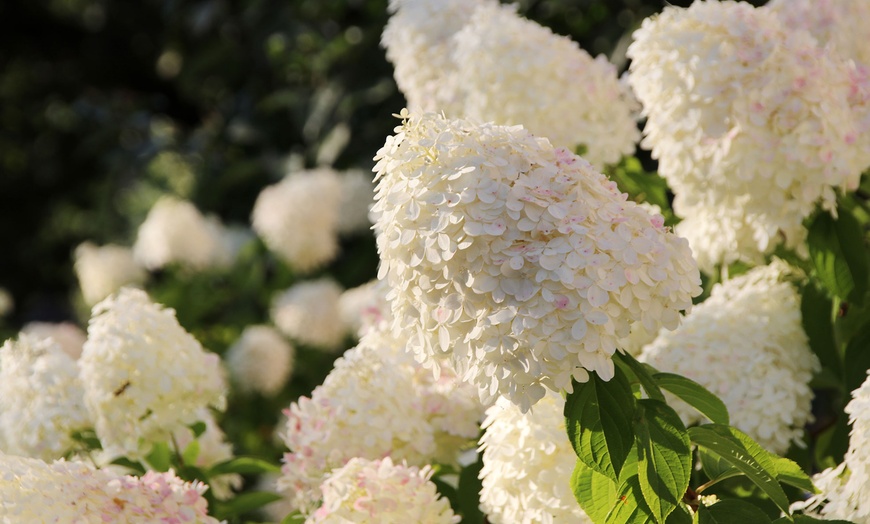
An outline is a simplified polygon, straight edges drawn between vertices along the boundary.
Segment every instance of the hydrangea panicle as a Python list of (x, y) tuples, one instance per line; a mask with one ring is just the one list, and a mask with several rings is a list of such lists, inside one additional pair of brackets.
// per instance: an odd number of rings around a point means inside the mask
[(388, 281), (394, 333), (411, 337), (409, 346), (423, 365), (437, 371), (444, 365), (452, 366), (463, 379), (476, 385), (484, 405), (504, 394), (526, 411), (548, 390), (570, 390), (572, 378), (585, 382), (591, 370), (608, 380), (613, 374), (612, 354), (636, 321), (653, 333), (663, 326), (673, 330), (700, 290), (700, 276), (686, 241), (672, 234), (659, 215), (650, 215), (583, 159), (517, 126), (478, 124), (429, 114), (408, 117), (377, 154), (375, 228), (381, 261), (379, 277)]
[(231, 374), (241, 391), (246, 392), (257, 392), (265, 396), (273, 396), (283, 388), (292, 372), (295, 354), (295, 349), (274, 328), (265, 325), (247, 326), (241, 336), (227, 351), (226, 362)]
[(97, 246), (89, 241), (81, 244), (76, 248), (74, 268), (86, 303), (91, 306), (102, 300), (125, 285), (138, 285), (145, 281), (146, 275), (144, 271), (136, 262), (131, 249), (121, 246), (112, 244)]
[(339, 350), (348, 329), (340, 323), (339, 302), (342, 290), (334, 280), (327, 278), (321, 278), (316, 280), (299, 282), (274, 297), (271, 312), (273, 321), (280, 331), (297, 342), (326, 351)]

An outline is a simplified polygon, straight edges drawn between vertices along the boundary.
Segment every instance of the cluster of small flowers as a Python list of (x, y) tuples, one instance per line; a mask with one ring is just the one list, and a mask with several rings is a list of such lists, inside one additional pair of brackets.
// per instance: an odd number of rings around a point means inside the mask
[(63, 456), (75, 444), (71, 433), (91, 427), (91, 419), (83, 401), (84, 391), (75, 361), (50, 338), (44, 339), (31, 334), (21, 334), (17, 341), (9, 339), (0, 349), (0, 452), (52, 460)]
[(613, 183), (580, 158), (517, 126), (478, 125), (429, 114), (407, 118), (376, 156), (376, 203), (372, 210), (381, 262), (379, 278), (387, 280), (395, 334), (411, 334), (409, 345), (423, 365), (436, 371), (448, 361), (464, 381), (475, 384), (485, 405), (504, 394), (525, 411), (544, 396), (545, 390), (571, 390), (571, 378), (584, 382), (592, 370), (607, 380), (613, 375), (612, 356), (620, 339), (628, 335), (633, 322), (638, 321), (651, 333), (663, 326), (673, 330), (700, 290), (700, 276), (686, 241), (671, 234), (660, 215), (653, 216), (630, 200)]
[(171, 471), (165, 473), (149, 472), (141, 477), (118, 476), (105, 469), (97, 470), (83, 463), (59, 461), (50, 464), (36, 459), (0, 454), (0, 522), (8, 523), (41, 522), (122, 522), (132, 524), (151, 524), (155, 522), (170, 522), (194, 524), (219, 524), (207, 512), (207, 503), (203, 495), (208, 486), (197, 482), (188, 483), (181, 480)]
[(388, 330), (390, 317), (390, 305), (386, 298), (388, 289), (384, 281), (374, 280), (357, 287), (349, 289), (343, 292), (339, 300), (339, 308), (342, 321), (349, 331), (359, 337), (372, 330)]
[(227, 365), (240, 392), (256, 392), (266, 396), (273, 396), (281, 390), (292, 373), (295, 356), (295, 348), (286, 341), (274, 328), (264, 325), (247, 326), (241, 336), (228, 350), (225, 357)]
[(257, 199), (252, 214), (252, 227), (271, 250), (275, 252), (292, 267), (301, 272), (309, 272), (331, 261), (338, 253), (338, 235), (352, 233), (368, 226), (368, 208), (371, 203), (371, 180), (357, 170), (341, 174), (327, 167), (314, 170), (292, 173), (277, 183), (263, 189)]
[[(787, 451), (791, 442), (800, 440), (804, 425), (811, 419), (811, 402), (813, 394), (808, 382), (820, 367), (819, 361), (810, 348), (801, 324), (800, 297), (792, 284), (783, 280), (787, 265), (779, 260), (768, 266), (757, 267), (746, 274), (715, 286), (709, 298), (695, 307), (675, 332), (661, 332), (654, 342), (645, 347), (639, 359), (662, 371), (677, 373), (696, 381), (721, 398), (728, 408), (732, 425), (745, 432), (770, 451), (781, 454)], [(699, 422), (703, 419), (695, 410), (673, 397), (669, 402), (687, 424)]]
[(635, 101), (618, 79), (616, 69), (603, 55), (594, 59), (569, 38), (556, 35), (548, 29), (518, 15), (515, 8), (490, 1), (464, 2), (429, 2), (417, 0), (392, 2), (394, 13), (385, 29), (382, 42), (395, 69), (397, 83), (404, 93), (413, 112), (444, 112), (449, 116), (508, 125), (519, 124), (538, 136), (548, 137), (553, 144), (573, 149), (582, 144), (586, 150), (585, 158), (597, 167), (618, 162), (621, 157), (632, 152), (639, 137), (634, 117)]
[(480, 494), (481, 507), (492, 524), (532, 523), (553, 524), (572, 522), (577, 523), (591, 522), (575, 501), (570, 482), (576, 460), (576, 456), (566, 432), (563, 412), (565, 401), (558, 393), (550, 392), (526, 414), (502, 397), (487, 410), (483, 427), (485, 431), (480, 441), (480, 448), (483, 452), (482, 487)]
[(91, 306), (104, 299), (122, 287), (128, 285), (140, 285), (146, 280), (146, 273), (137, 263), (130, 248), (112, 244), (98, 246), (90, 242), (84, 242), (76, 248), (74, 268), (86, 303)]
[(172, 431), (182, 426), (197, 422), (197, 415), (208, 405), (222, 410), (225, 405), (225, 387), (219, 356), (206, 352), (198, 342), (178, 324), (174, 311), (154, 304), (142, 290), (125, 288), (94, 307), (83, 352), (78, 361), (81, 379), (85, 389), (84, 400), (94, 420), (97, 435), (108, 454), (116, 453), (135, 458), (146, 452), (152, 442), (167, 440)]
[(835, 189), (855, 189), (862, 171), (870, 162), (869, 148), (857, 146), (860, 116), (852, 110), (855, 83), (849, 64), (818, 45), (809, 32), (788, 29), (773, 12), (744, 3), (696, 1), (688, 8), (666, 7), (662, 13), (643, 22), (627, 52), (632, 60), (629, 79), (647, 118), (642, 146), (650, 148), (676, 197), (673, 205), (677, 214), (686, 219), (677, 231), (688, 238), (702, 268), (709, 270), (717, 264), (743, 259), (755, 263), (779, 244), (798, 249), (807, 234), (801, 223), (820, 202), (827, 211), (835, 208)]
[(273, 300), (271, 314), (273, 322), (281, 332), (302, 344), (326, 351), (333, 351), (339, 349), (346, 336), (347, 328), (342, 324), (339, 309), (339, 300), (343, 291), (338, 283), (328, 278), (321, 278), (316, 280), (301, 281), (275, 296)]
[(435, 485), (431, 480), (432, 471), (427, 465), (421, 469), (403, 464), (394, 464), (390, 457), (376, 460), (353, 458), (342, 467), (333, 471), (320, 487), (323, 504), (306, 520), (306, 524), (340, 524), (358, 522), (376, 522), (386, 524), (404, 524), (409, 522), (431, 524), (458, 524), (460, 519), (453, 511), (447, 499), (440, 496)]
[(856, 524), (870, 524), (870, 501), (867, 497), (867, 488), (870, 484), (870, 417), (870, 377), (864, 381), (860, 387), (852, 392), (852, 399), (845, 409), (850, 418), (851, 429), (849, 446), (842, 464), (834, 468), (829, 468), (813, 477), (813, 482), (821, 492), (804, 502), (795, 505), (795, 509), (803, 509), (829, 520), (845, 519)]
[(31, 322), (23, 326), (21, 333), (31, 335), (38, 339), (52, 339), (68, 355), (73, 359), (77, 360), (81, 354), (86, 337), (85, 332), (76, 325), (70, 322), (62, 322), (58, 323), (46, 322)]
[(239, 250), (250, 237), (249, 233), (244, 230), (225, 227), (216, 216), (204, 217), (192, 203), (173, 197), (166, 196), (156, 202), (139, 228), (136, 241), (133, 247), (133, 254), (137, 262), (149, 270), (157, 270), (174, 263), (197, 270), (213, 267), (225, 267), (232, 264)]
[(455, 463), (460, 450), (477, 436), (483, 411), (470, 387), (462, 385), (446, 371), (437, 381), (428, 370), (419, 368), (396, 340), (380, 332), (370, 332), (363, 337), (358, 346), (349, 350), (338, 360), (323, 384), (315, 389), (310, 398), (302, 397), (286, 411), (288, 418), (284, 440), (291, 452), (285, 455), (279, 487), (291, 497), (293, 506), (306, 513), (312, 511), (319, 496), (317, 489), (328, 473), (356, 457), (374, 459), (386, 456), (420, 466), (431, 463)]
[[(207, 409), (201, 409), (195, 418), (205, 424), (205, 430), (197, 437), (192, 428), (186, 426), (177, 428), (173, 433), (173, 443), (180, 451), (184, 450), (196, 440), (198, 452), (193, 465), (204, 469), (234, 458), (233, 445), (227, 441), (225, 434), (216, 421), (211, 411)], [(231, 497), (234, 490), (241, 488), (243, 479), (239, 474), (231, 473), (213, 476), (209, 480), (210, 487), (215, 497), (220, 500), (225, 500)]]

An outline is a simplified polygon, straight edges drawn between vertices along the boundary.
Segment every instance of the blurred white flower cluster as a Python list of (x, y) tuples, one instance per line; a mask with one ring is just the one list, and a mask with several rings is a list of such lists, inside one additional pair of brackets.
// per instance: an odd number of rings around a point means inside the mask
[(334, 281), (328, 278), (298, 282), (273, 298), (271, 315), (274, 323), (281, 332), (302, 344), (326, 351), (333, 351), (339, 349), (348, 329), (342, 324), (339, 307), (339, 300), (343, 289)]
[(107, 297), (125, 285), (139, 285), (145, 281), (146, 273), (135, 261), (132, 250), (129, 248), (113, 244), (98, 246), (90, 242), (84, 242), (75, 249), (75, 262), (74, 266), (85, 301), (90, 307)]
[(274, 328), (264, 325), (247, 326), (241, 336), (228, 350), (225, 356), (227, 365), (238, 388), (243, 392), (257, 392), (265, 396), (272, 396), (278, 393), (286, 383), (292, 372), (295, 358), (295, 349)]
[(687, 9), (668, 6), (663, 12), (644, 21), (627, 52), (631, 62), (629, 81), (641, 103), (647, 120), (642, 144), (659, 160), (659, 171), (675, 194), (674, 211), (685, 219), (676, 230), (688, 239), (701, 267), (708, 271), (718, 264), (744, 260), (757, 264), (779, 244), (799, 249), (807, 233), (801, 223), (820, 203), (825, 210), (834, 210), (837, 189), (855, 189), (862, 170), (870, 164), (869, 148), (859, 146), (859, 118), (852, 110), (851, 94), (854, 88), (849, 65), (818, 45), (809, 33), (788, 28), (771, 12), (745, 3), (696, 1)]
[(454, 376), (445, 372), (436, 380), (428, 370), (418, 367), (397, 341), (380, 332), (370, 332), (352, 349), (339, 358), (324, 383), (313, 391), (310, 398), (302, 397), (287, 410), (288, 419), (284, 439), (290, 451), (284, 458), (283, 475), (277, 484), (292, 500), (294, 507), (307, 514), (311, 512), (319, 496), (318, 487), (329, 472), (355, 457), (375, 459), (387, 456), (419, 466), (434, 463), (455, 463), (459, 452), (477, 436), (484, 408), (478, 403), (473, 389), (458, 382)]
[(320, 488), (322, 495), (322, 505), (306, 520), (306, 524), (340, 524), (360, 522), (376, 522), (386, 524), (424, 523), (429, 524), (457, 524), (461, 520), (454, 513), (447, 499), (440, 496), (434, 483), (430, 481), (433, 472), (429, 466), (419, 468), (403, 464), (394, 464), (390, 457), (374, 460), (353, 458), (342, 467), (334, 470)]
[(550, 392), (527, 413), (523, 413), (503, 397), (487, 410), (483, 427), (485, 431), (479, 443), (483, 453), (482, 484), (480, 503), (489, 521), (495, 524), (533, 524), (587, 523), (591, 522), (576, 502), (571, 486), (571, 478), (577, 458), (566, 433), (564, 411), (565, 400), (557, 393)]
[(382, 42), (395, 69), (395, 77), (413, 112), (444, 112), (449, 116), (508, 125), (522, 125), (537, 136), (546, 137), (555, 145), (573, 149), (582, 145), (585, 149), (584, 158), (597, 167), (618, 162), (623, 155), (632, 153), (639, 136), (633, 114), (636, 109), (633, 97), (618, 80), (616, 68), (603, 56), (594, 59), (569, 38), (556, 35), (548, 29), (518, 15), (515, 7), (488, 1), (473, 2), (404, 0), (391, 2), (393, 14), (384, 32)]
[(0, 521), (7, 523), (29, 523), (44, 522), (77, 523), (106, 522), (136, 524), (152, 524), (156, 522), (171, 522), (195, 524), (219, 524), (218, 520), (207, 514), (207, 502), (203, 495), (208, 486), (198, 482), (188, 483), (175, 476), (174, 472), (147, 472), (141, 477), (117, 475), (106, 469), (96, 469), (84, 463), (59, 461), (48, 464), (40, 460), (6, 455), (0, 452)]
[[(788, 265), (778, 261), (768, 266), (758, 267), (741, 276), (715, 286), (709, 298), (695, 307), (675, 332), (661, 332), (656, 340), (644, 348), (639, 358), (660, 371), (676, 373), (696, 381), (721, 398), (728, 408), (732, 425), (745, 432), (767, 449), (778, 454), (785, 454), (792, 442), (800, 442), (804, 426), (811, 418), (811, 401), (814, 395), (808, 383), (820, 366), (818, 359), (811, 350), (801, 324), (800, 297), (792, 284), (784, 280)], [(678, 399), (671, 397), (669, 403), (687, 424), (700, 422), (703, 418), (692, 408)]]
[(571, 390), (571, 378), (584, 382), (592, 370), (607, 380), (613, 376), (612, 357), (619, 339), (628, 335), (635, 320), (652, 332), (663, 326), (673, 330), (680, 323), (680, 311), (691, 308), (691, 298), (700, 293), (700, 277), (687, 243), (663, 226), (663, 217), (651, 215), (617, 190), (616, 185), (579, 157), (534, 136), (520, 126), (479, 125), (430, 114), (407, 118), (377, 154), (376, 203), (372, 210), (381, 262), (379, 278), (387, 280), (395, 334), (411, 334), (409, 346), (424, 366), (438, 370), (443, 364), (452, 365), (463, 379), (476, 385), (485, 404), (504, 394), (526, 411), (549, 390)]
[(95, 306), (88, 330), (88, 337), (79, 361), (81, 379), (85, 389), (84, 400), (94, 419), (96, 433), (108, 455), (139, 457), (148, 452), (151, 443), (166, 440), (175, 429), (197, 422), (200, 411), (210, 406), (222, 410), (225, 406), (225, 386), (218, 355), (205, 351), (197, 341), (178, 324), (174, 311), (157, 305), (141, 290), (126, 288)]

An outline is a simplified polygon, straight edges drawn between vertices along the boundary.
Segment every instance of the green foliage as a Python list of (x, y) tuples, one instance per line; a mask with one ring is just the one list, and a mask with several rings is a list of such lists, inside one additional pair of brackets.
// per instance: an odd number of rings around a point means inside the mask
[(863, 232), (857, 220), (849, 213), (840, 214), (836, 220), (827, 213), (819, 213), (809, 227), (808, 244), (811, 259), (817, 276), (828, 292), (835, 297), (862, 305), (870, 283), (870, 265), (863, 240)]
[(771, 523), (770, 518), (756, 506), (750, 503), (738, 500), (725, 500), (708, 507), (701, 505), (698, 509), (696, 521), (697, 524), (743, 524), (747, 523), (760, 524)]
[(673, 394), (696, 409), (714, 423), (728, 425), (729, 419), (727, 408), (720, 399), (697, 383), (679, 375), (668, 373), (656, 373), (653, 377), (657, 385)]

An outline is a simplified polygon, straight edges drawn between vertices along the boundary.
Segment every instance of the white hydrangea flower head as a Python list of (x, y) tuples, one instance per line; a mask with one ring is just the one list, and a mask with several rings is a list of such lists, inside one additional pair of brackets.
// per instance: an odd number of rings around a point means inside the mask
[[(204, 409), (194, 418), (205, 424), (205, 431), (197, 438), (190, 427), (181, 427), (173, 432), (174, 444), (177, 444), (179, 451), (183, 451), (196, 439), (199, 451), (194, 465), (201, 468), (207, 468), (230, 459), (234, 457), (232, 443), (228, 442), (225, 434), (218, 424), (210, 410)], [(225, 500), (233, 496), (233, 491), (242, 487), (243, 480), (240, 474), (224, 474), (210, 478), (210, 485), (216, 498), (220, 500)]]
[(359, 337), (370, 331), (388, 329), (391, 318), (390, 304), (387, 300), (388, 287), (385, 281), (373, 280), (360, 286), (346, 290), (341, 295), (339, 301), (339, 308), (342, 322), (348, 329)]
[(274, 396), (284, 387), (293, 370), (295, 348), (289, 344), (279, 332), (269, 325), (247, 326), (241, 336), (229, 349), (226, 355), (226, 362), (234, 381), (242, 392), (256, 392), (265, 396)]
[(339, 301), (342, 291), (341, 287), (333, 280), (328, 278), (299, 282), (273, 298), (271, 315), (274, 323), (281, 332), (302, 344), (327, 351), (339, 350), (348, 330), (340, 323)]
[(0, 287), (0, 318), (8, 314), (14, 310), (14, 300), (10, 292), (4, 288)]
[[(766, 449), (779, 454), (785, 454), (791, 443), (800, 441), (804, 426), (811, 418), (811, 402), (813, 395), (808, 383), (821, 364), (811, 350), (801, 323), (800, 297), (792, 284), (783, 280), (790, 270), (784, 262), (777, 260), (772, 264), (755, 268), (747, 273), (715, 286), (709, 298), (697, 306), (675, 332), (661, 332), (653, 343), (645, 347), (639, 359), (661, 371), (679, 374), (696, 381), (721, 398), (728, 409), (732, 425), (748, 434)], [(687, 425), (705, 420), (695, 410), (674, 398), (671, 404)]]
[(146, 273), (135, 261), (132, 250), (129, 248), (113, 244), (98, 246), (90, 242), (85, 242), (76, 247), (74, 267), (84, 299), (88, 306), (92, 306), (126, 285), (139, 285), (145, 282)]
[(411, 522), (423, 524), (459, 524), (460, 517), (455, 515), (447, 499), (440, 496), (434, 483), (430, 480), (433, 472), (429, 466), (419, 468), (403, 464), (394, 464), (390, 457), (374, 460), (354, 458), (342, 467), (333, 471), (321, 486), (323, 504), (306, 520), (306, 524), (340, 524), (376, 522), (386, 524), (405, 524)]
[(841, 519), (860, 524), (870, 524), (870, 501), (867, 497), (867, 488), (870, 484), (870, 427), (870, 377), (851, 393), (852, 399), (844, 410), (849, 416), (851, 426), (849, 446), (844, 458), (844, 462), (834, 468), (829, 468), (813, 477), (813, 481), (820, 493), (797, 505), (801, 509), (805, 509), (814, 516), (829, 520)]
[(455, 36), (456, 75), (460, 78), (464, 104), (461, 111), (447, 112), (448, 115), (509, 125), (520, 124), (536, 135), (546, 137), (555, 145), (573, 150), (581, 144), (587, 147), (583, 157), (599, 169), (605, 165), (618, 162), (622, 156), (633, 153), (640, 136), (633, 113), (636, 103), (619, 80), (616, 68), (602, 55), (594, 59), (575, 42), (517, 14), (516, 7), (494, 3), (478, 7), (468, 22)]
[(338, 249), (337, 229), (340, 215), (339, 208), (342, 197), (342, 186), (338, 174), (333, 170), (325, 169), (297, 172), (287, 176), (279, 182), (263, 189), (257, 199), (252, 215), (253, 228), (271, 250), (275, 252), (292, 267), (301, 272), (309, 272), (330, 261), (337, 255)]
[(386, 57), (394, 65), (394, 77), (399, 88), (405, 96), (409, 108), (416, 112), (434, 112), (445, 111), (450, 114), (461, 112), (462, 108), (460, 91), (463, 80), (451, 73), (456, 67), (452, 59), (454, 45), (453, 36), (466, 24), (477, 6), (498, 4), (496, 0), (390, 0), (388, 8), (391, 14), (382, 36), (381, 44), (386, 50)]
[(24, 325), (21, 332), (32, 336), (38, 339), (52, 339), (70, 357), (74, 360), (78, 359), (81, 354), (83, 346), (86, 340), (86, 334), (81, 328), (70, 322), (53, 323), (51, 322), (31, 322)]
[(78, 362), (85, 391), (85, 402), (95, 421), (95, 430), (106, 452), (136, 457), (148, 452), (152, 443), (167, 440), (170, 434), (180, 427), (195, 423), (201, 410), (210, 406), (220, 410), (225, 408), (225, 386), (219, 356), (203, 349), (199, 342), (179, 325), (174, 310), (153, 303), (144, 291), (124, 287), (119, 293), (108, 298), (94, 307), (88, 330), (88, 339)]
[(350, 234), (369, 230), (372, 224), (369, 218), (369, 210), (373, 203), (374, 191), (371, 174), (361, 170), (350, 170), (340, 175), (341, 191), (341, 201), (339, 205), (339, 214), (337, 228), (338, 234)]
[(208, 514), (207, 500), (202, 495), (209, 487), (199, 482), (188, 483), (177, 477), (173, 471), (162, 473), (150, 471), (141, 477), (116, 475), (105, 469), (94, 469), (86, 463), (58, 461), (50, 464), (36, 459), (0, 454), (0, 523), (51, 522), (68, 523), (89, 523), (106, 522), (136, 524), (152, 524), (156, 522), (195, 524), (220, 524)]
[(866, 67), (870, 66), (870, 46), (866, 45), (870, 37), (870, 27), (861, 21), (870, 19), (870, 6), (867, 2), (851, 0), (772, 0), (763, 8), (773, 11), (787, 27), (796, 30), (807, 30), (823, 45), (832, 45), (835, 51), (842, 56), (853, 60)]
[(358, 346), (349, 350), (338, 360), (323, 384), (314, 390), (310, 398), (302, 397), (285, 412), (288, 418), (284, 439), (290, 452), (285, 454), (279, 486), (291, 499), (294, 507), (309, 515), (320, 495), (317, 489), (329, 471), (342, 466), (353, 457), (375, 459), (387, 456), (419, 466), (431, 463), (455, 463), (461, 450), (476, 438), (484, 408), (479, 404), (473, 388), (460, 382), (448, 371), (436, 380), (429, 371), (421, 368), (396, 340), (385, 334), (374, 331), (365, 335)]
[(62, 457), (76, 445), (71, 433), (91, 427), (92, 423), (83, 401), (83, 387), (79, 377), (75, 361), (69, 356), (51, 339), (41, 339), (35, 336), (21, 333), (17, 340), (8, 339), (0, 349), (0, 451), (12, 454), (51, 460)]
[(480, 474), (482, 485), (480, 496), (481, 508), (492, 524), (563, 524), (574, 523), (587, 524), (592, 523), (579, 506), (571, 489), (571, 478), (576, 460), (576, 455), (566, 433), (563, 411), (565, 401), (559, 393), (550, 392), (525, 415), (504, 397), (498, 399), (495, 404), (487, 409), (480, 445), (483, 455), (483, 467)]
[(136, 241), (133, 248), (134, 259), (148, 270), (157, 270), (174, 262), (199, 271), (210, 266), (219, 247), (219, 240), (216, 236), (214, 228), (192, 203), (166, 195), (156, 202), (139, 228)]
[(381, 263), (379, 278), (388, 280), (395, 335), (411, 336), (409, 346), (423, 365), (437, 372), (443, 364), (450, 364), (463, 379), (477, 385), (482, 402), (488, 405), (498, 395), (506, 395), (526, 412), (548, 390), (570, 390), (572, 378), (585, 382), (592, 370), (608, 381), (613, 375), (612, 355), (635, 321), (651, 332), (679, 325), (682, 310), (690, 309), (692, 296), (700, 294), (700, 276), (686, 241), (672, 234), (661, 216), (651, 216), (581, 158), (517, 126), (480, 125), (430, 114), (406, 119), (377, 155), (376, 230)]
[(210, 262), (210, 266), (217, 268), (227, 268), (232, 267), (235, 263), (241, 250), (255, 237), (254, 233), (249, 229), (243, 226), (235, 225), (225, 225), (214, 215), (207, 217), (207, 224), (212, 234), (217, 240), (217, 246)]
[[(642, 105), (647, 121), (642, 144), (659, 160), (659, 171), (675, 194), (674, 209), (679, 216), (690, 219), (700, 214), (725, 215), (715, 222), (724, 229), (704, 239), (701, 218), (691, 228), (700, 240), (691, 246), (701, 260), (727, 264), (739, 259), (754, 262), (783, 242), (790, 249), (800, 245), (807, 234), (801, 223), (820, 203), (826, 210), (834, 210), (837, 190), (856, 188), (863, 169), (870, 163), (868, 148), (859, 146), (859, 115), (852, 111), (852, 93), (856, 85), (849, 64), (834, 57), (805, 31), (790, 30), (770, 11), (744, 3), (695, 1), (689, 8), (668, 7), (661, 13), (644, 21), (627, 52), (631, 62), (629, 81)], [(702, 264), (702, 269), (712, 270), (711, 264)]]

